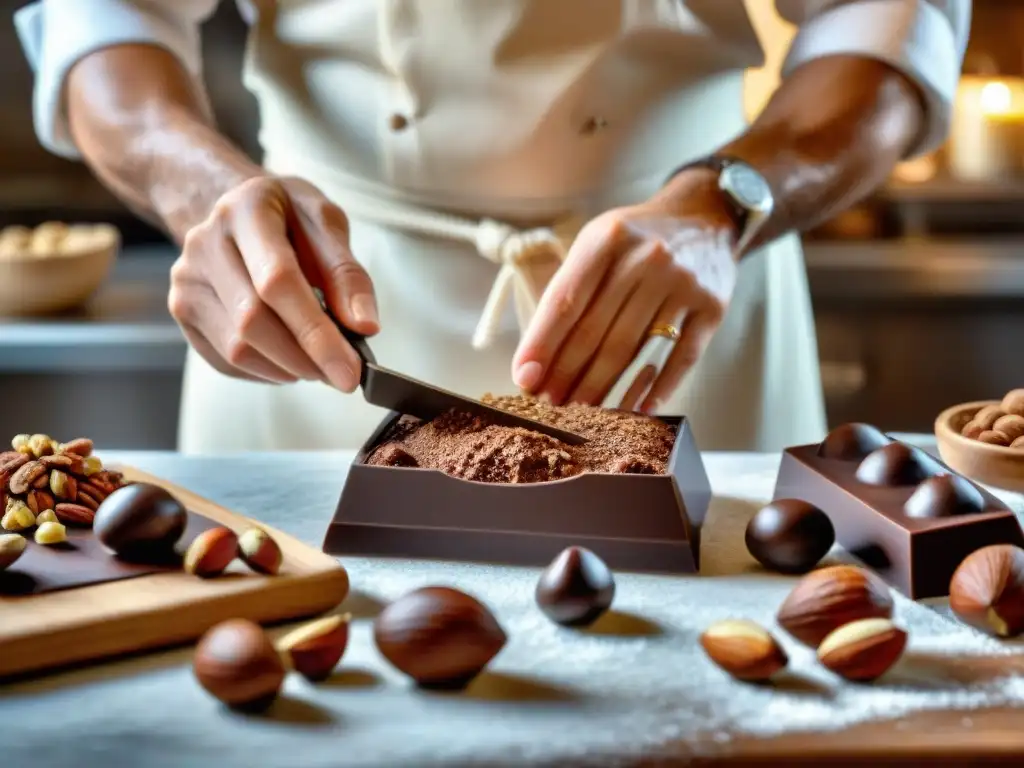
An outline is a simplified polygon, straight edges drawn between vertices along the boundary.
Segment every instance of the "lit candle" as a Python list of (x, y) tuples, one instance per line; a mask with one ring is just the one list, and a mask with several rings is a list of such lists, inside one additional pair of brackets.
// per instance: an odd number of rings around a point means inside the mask
[(952, 174), (961, 179), (977, 181), (1004, 178), (1018, 174), (1024, 158), (1022, 139), (1024, 135), (1024, 79), (1010, 78), (988, 78), (965, 76), (960, 83), (952, 119), (948, 152), (949, 167)]

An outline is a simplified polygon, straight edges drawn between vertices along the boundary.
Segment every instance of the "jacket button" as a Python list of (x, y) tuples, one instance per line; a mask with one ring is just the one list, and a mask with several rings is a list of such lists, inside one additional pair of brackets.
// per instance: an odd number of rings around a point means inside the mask
[(391, 115), (389, 119), (389, 126), (392, 131), (397, 132), (403, 131), (409, 124), (409, 120), (404, 115), (395, 113)]

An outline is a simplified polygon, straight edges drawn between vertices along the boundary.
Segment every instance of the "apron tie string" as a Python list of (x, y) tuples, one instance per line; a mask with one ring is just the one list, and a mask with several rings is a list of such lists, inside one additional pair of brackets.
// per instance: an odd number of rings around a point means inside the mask
[(532, 265), (550, 263), (553, 257), (561, 263), (568, 253), (565, 244), (551, 228), (539, 228), (522, 231), (495, 220), (482, 219), (477, 226), (475, 244), (480, 255), (500, 267), (472, 339), (474, 349), (484, 349), (492, 343), (510, 294), (514, 296), (517, 314), (522, 329), (536, 311), (539, 298), (534, 288), (537, 281), (531, 279), (529, 272)]

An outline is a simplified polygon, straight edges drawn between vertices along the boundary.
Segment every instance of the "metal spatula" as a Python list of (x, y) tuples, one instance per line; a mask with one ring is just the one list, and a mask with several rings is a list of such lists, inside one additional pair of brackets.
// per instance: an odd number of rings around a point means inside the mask
[(494, 424), (511, 427), (520, 427), (546, 435), (571, 445), (587, 443), (587, 438), (572, 432), (559, 429), (550, 425), (495, 408), (478, 401), (430, 385), (378, 365), (374, 354), (363, 336), (344, 326), (327, 307), (323, 294), (319, 289), (314, 289), (321, 306), (362, 360), (361, 386), (365, 400), (371, 404), (428, 421), (452, 409), (480, 417)]

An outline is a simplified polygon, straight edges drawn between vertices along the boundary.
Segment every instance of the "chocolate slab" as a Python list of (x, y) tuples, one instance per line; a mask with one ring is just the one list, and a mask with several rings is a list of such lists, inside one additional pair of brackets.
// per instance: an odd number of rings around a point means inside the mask
[(565, 546), (578, 545), (594, 550), (612, 569), (693, 573), (699, 569), (700, 533), (712, 493), (698, 449), (684, 417), (664, 417), (677, 432), (665, 475), (602, 474), (588, 473), (550, 482), (523, 484), (480, 483), (452, 477), (440, 471), (420, 468), (368, 466), (364, 461), (402, 415), (392, 411), (356, 456), (322, 547), (329, 554), (428, 558), (541, 566), (549, 563)]
[(178, 555), (158, 564), (142, 564), (123, 561), (111, 554), (95, 537), (91, 529), (68, 527), (68, 541), (62, 545), (44, 546), (30, 541), (24, 554), (8, 569), (0, 572), (0, 597), (24, 596), (93, 585), (181, 569), (181, 554), (198, 534), (217, 525), (208, 519), (189, 511), (186, 530), (176, 548)]
[[(889, 584), (912, 599), (947, 596), (952, 574), (966, 556), (982, 546), (999, 543), (1024, 544), (1024, 535), (1014, 513), (1004, 503), (925, 452), (874, 431), (881, 437), (872, 445), (847, 441), (842, 452), (821, 447), (826, 443), (792, 447), (784, 450), (773, 499), (794, 498), (809, 502), (828, 514), (835, 529), (837, 542), (885, 579)], [(896, 474), (883, 484), (867, 470), (876, 469), (882, 457), (896, 455), (910, 458), (911, 471)], [(938, 494), (927, 494), (935, 484), (947, 488), (956, 488), (964, 492), (967, 503), (943, 507)], [(867, 464), (858, 479), (858, 467), (873, 453)], [(832, 432), (833, 437), (854, 425), (846, 425)], [(928, 479), (949, 476), (940, 482)], [(906, 505), (917, 492), (915, 501)]]

